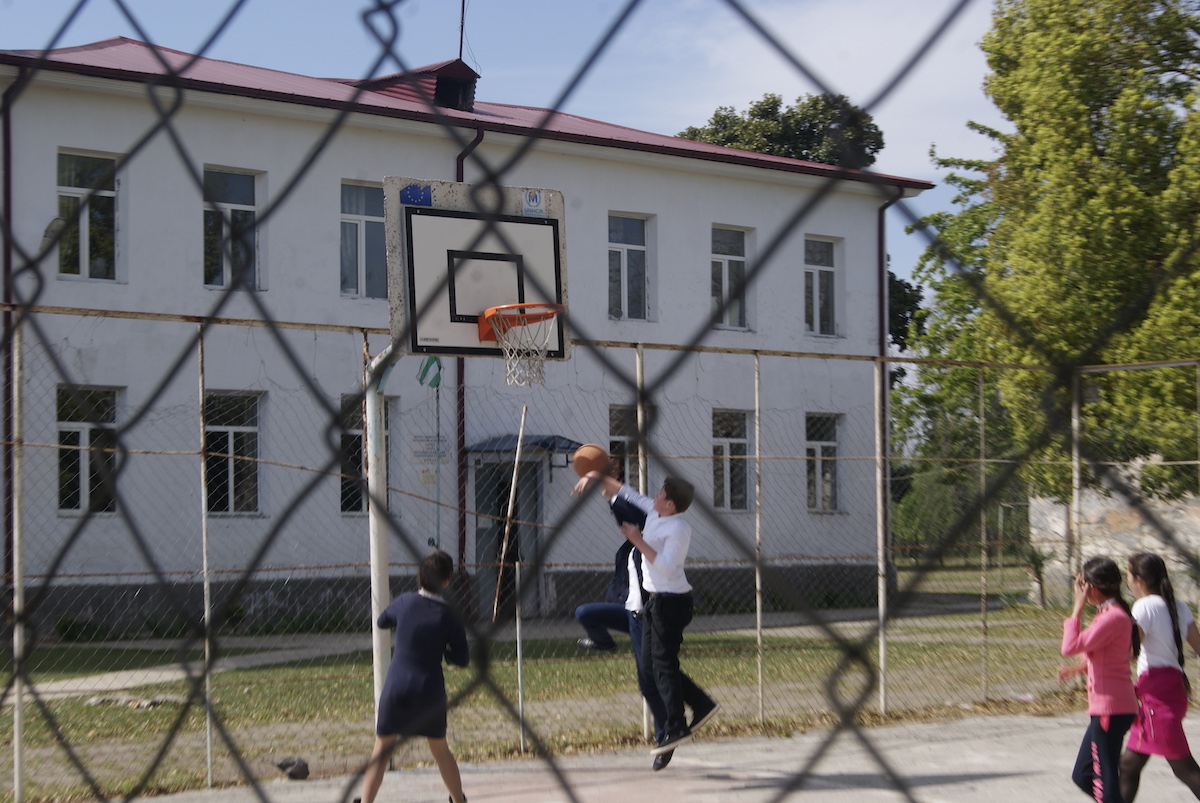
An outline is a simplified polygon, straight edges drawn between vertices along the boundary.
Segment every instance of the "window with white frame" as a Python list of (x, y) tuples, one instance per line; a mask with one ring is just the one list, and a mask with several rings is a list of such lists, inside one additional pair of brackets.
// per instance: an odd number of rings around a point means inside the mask
[(387, 298), (386, 248), (384, 230), (384, 197), (382, 188), (346, 183), (341, 184), (340, 258), (340, 294), (349, 297)]
[[(364, 411), (364, 397), (357, 395), (347, 395), (341, 397), (341, 485), (340, 489), (341, 511), (345, 513), (359, 513), (368, 511), (369, 495), (367, 491), (366, 478)], [(384, 454), (388, 455), (388, 404), (384, 402)]]
[(838, 510), (837, 438), (838, 434), (838, 415), (808, 413), (806, 417), (806, 441), (807, 503), (809, 509), (814, 511), (829, 512)]
[(58, 244), (59, 277), (116, 280), (116, 160), (112, 158), (64, 153), (59, 153), (57, 163), (58, 216), (66, 223)]
[(204, 247), (204, 285), (210, 287), (229, 287), (237, 283), (245, 289), (257, 289), (256, 176), (248, 173), (206, 169), (203, 175), (205, 209), (203, 213)]
[(806, 331), (813, 334), (832, 336), (836, 334), (835, 306), (836, 267), (835, 262), (835, 242), (811, 238), (805, 238), (804, 300), (804, 317)]
[(115, 429), (118, 393), (117, 389), (74, 386), (59, 386), (56, 395), (56, 411), (59, 453), (58, 460), (58, 509), (66, 511), (112, 512), (116, 510), (115, 482), (116, 456)]
[[(633, 406), (613, 405), (609, 409), (609, 456), (617, 461), (617, 479), (636, 489), (640, 488), (640, 479), (637, 408)], [(655, 407), (646, 407), (648, 430), (653, 419)]]
[(616, 319), (646, 320), (649, 316), (647, 258), (647, 220), (640, 218), (610, 214), (608, 218), (609, 291), (608, 296), (609, 318)]
[(751, 414), (745, 411), (727, 410), (713, 410), (712, 415), (712, 425), (713, 507), (734, 510), (747, 510), (749, 506), (749, 468), (748, 464), (749, 446), (749, 419)]
[(746, 262), (746, 231), (713, 226), (711, 237), (711, 290), (713, 319), (718, 327), (747, 329), (747, 318), (744, 286)]
[(258, 474), (260, 395), (245, 393), (209, 392), (205, 394), (204, 410), (205, 426), (205, 476), (208, 511), (218, 513), (253, 513), (259, 511), (259, 478)]

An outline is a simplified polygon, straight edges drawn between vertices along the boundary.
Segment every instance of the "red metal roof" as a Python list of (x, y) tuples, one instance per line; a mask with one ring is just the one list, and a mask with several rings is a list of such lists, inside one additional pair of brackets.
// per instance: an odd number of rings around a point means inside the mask
[(0, 63), (44, 70), (53, 70), (140, 82), (151, 76), (175, 75), (162, 83), (189, 89), (338, 109), (349, 107), (359, 113), (429, 121), (453, 120), (464, 127), (524, 135), (539, 129), (542, 138), (648, 152), (820, 176), (828, 176), (918, 190), (933, 188), (928, 181), (837, 168), (832, 166), (743, 151), (635, 129), (541, 108), (476, 101), (471, 112), (431, 106), (423, 99), (431, 96), (438, 74), (463, 79), (479, 76), (460, 60), (452, 60), (398, 74), (366, 80), (317, 78), (197, 56), (119, 36), (91, 44), (48, 51), (0, 50)]

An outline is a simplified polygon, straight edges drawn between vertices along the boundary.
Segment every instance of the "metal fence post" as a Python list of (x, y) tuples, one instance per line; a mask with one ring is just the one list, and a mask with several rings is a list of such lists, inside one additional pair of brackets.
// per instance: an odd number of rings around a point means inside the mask
[(373, 659), (375, 717), (378, 718), (378, 707), (390, 656), (387, 632), (376, 626), (379, 617), (390, 601), (387, 531), (387, 502), (386, 443), (384, 431), (384, 388), (391, 370), (400, 354), (390, 342), (379, 355), (371, 361), (364, 389), (366, 405), (364, 424), (366, 441), (368, 490), (369, 546), (371, 569), (371, 620)]
[(1071, 499), (1068, 518), (1067, 537), (1068, 567), (1071, 578), (1082, 569), (1082, 544), (1079, 530), (1081, 499), (1081, 462), (1080, 439), (1081, 417), (1081, 375), (1078, 368), (1073, 368), (1071, 379)]
[[(648, 487), (648, 467), (646, 437), (646, 427), (644, 353), (643, 345), (639, 342), (635, 348), (636, 405), (638, 478), (639, 493), (646, 494)], [(649, 740), (654, 732), (651, 712), (646, 701), (642, 697), (642, 716), (643, 738)], [(633, 645), (633, 649), (640, 649), (640, 645)]]
[(760, 725), (765, 723), (764, 690), (764, 660), (762, 562), (761, 515), (762, 509), (761, 486), (761, 386), (760, 355), (756, 352), (754, 356), (754, 393), (755, 405), (754, 416), (755, 480), (755, 562), (754, 566), (755, 580), (756, 640), (758, 711)]
[(986, 500), (987, 483), (986, 472), (986, 450), (985, 369), (980, 367), (977, 377), (979, 414), (978, 418), (979, 472), (978, 484), (980, 505), (979, 517), (980, 535), (980, 574), (981, 578), (980, 591), (981, 619), (981, 664), (983, 701), (987, 700), (989, 695), (988, 638), (988, 564), (986, 519), (987, 515)]
[[(515, 630), (518, 700), (518, 710), (519, 748), (522, 754), (526, 752), (525, 726), (525, 700), (523, 680), (523, 644), (522, 621), (523, 616), (522, 601), (522, 563), (519, 559), (515, 565)], [(501, 566), (504, 560), (502, 551)], [(512, 514), (510, 510), (509, 516), (510, 522)], [(497, 585), (498, 589), (500, 585), (499, 579)]]
[(203, 585), (204, 627), (205, 702), (206, 764), (207, 785), (210, 789), (214, 783), (213, 722), (211, 701), (212, 649), (211, 587), (209, 571), (209, 536), (207, 455), (205, 398), (206, 386), (203, 325), (197, 325), (198, 424), (199, 431), (201, 534)]
[(23, 559), (23, 475), (24, 468), (23, 429), (23, 327), (17, 326), (12, 329), (12, 421), (13, 437), (12, 460), (12, 513), (13, 633), (13, 774), (14, 803), (24, 803), (24, 721), (25, 623)]
[(887, 369), (883, 358), (875, 360), (876, 404), (875, 450), (876, 456), (877, 597), (879, 664), (879, 705), (881, 714), (886, 714), (888, 709), (887, 692), (887, 625), (889, 613), (888, 596), (888, 540), (887, 507), (889, 497), (887, 484), (888, 468), (886, 451), (888, 442), (886, 437), (887, 419)]

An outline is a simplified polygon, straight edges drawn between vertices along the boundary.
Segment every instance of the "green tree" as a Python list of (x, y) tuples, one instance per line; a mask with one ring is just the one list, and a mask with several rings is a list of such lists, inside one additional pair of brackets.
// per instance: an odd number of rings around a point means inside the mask
[[(942, 158), (931, 152), (935, 166), (949, 171), (943, 182), (957, 190), (951, 201), (955, 211), (934, 212), (909, 228), (909, 232), (936, 238), (919, 259), (912, 274), (929, 292), (933, 302), (920, 310), (909, 340), (917, 356), (939, 360), (919, 364), (911, 380), (895, 387), (892, 393), (892, 443), (905, 471), (911, 475), (913, 493), (898, 502), (893, 515), (893, 539), (898, 548), (923, 551), (936, 544), (948, 543), (951, 553), (965, 549), (970, 554), (978, 553), (978, 514), (972, 513), (979, 490), (981, 469), (991, 481), (1009, 464), (1001, 462), (983, 463), (980, 459), (980, 430), (983, 426), (984, 457), (994, 461), (1016, 456), (1009, 410), (1002, 404), (996, 372), (970, 365), (988, 359), (989, 351), (979, 323), (984, 307), (980, 292), (986, 269), (986, 255), (997, 217), (988, 190), (997, 164), (991, 161)], [(999, 522), (999, 503), (1021, 503), (1027, 498), (1023, 484), (1019, 478), (1009, 481), (987, 509), (989, 539), (996, 539)], [(1000, 132), (970, 122), (968, 127), (998, 143)], [(1005, 548), (1011, 553), (1022, 552), (1023, 542), (1010, 534)]]
[(809, 94), (797, 99), (794, 106), (784, 107), (781, 96), (769, 93), (752, 103), (744, 114), (740, 114), (732, 107), (719, 107), (704, 127), (688, 127), (678, 135), (682, 138), (771, 155), (860, 169), (868, 167), (875, 162), (875, 156), (884, 146), (883, 136), (869, 113), (854, 105), (843, 95)]
[[(1200, 351), (1196, 243), (1200, 193), (1200, 126), (1194, 85), (1200, 75), (1199, 24), (1195, 2), (1133, 0), (999, 0), (984, 46), (991, 70), (985, 88), (1013, 130), (996, 137), (1000, 148), (995, 162), (972, 165), (982, 177), (970, 180), (959, 212), (925, 219), (920, 227), (938, 231), (939, 242), (924, 259), (925, 274), (937, 278), (923, 349), (1004, 363), (1062, 366), (1194, 358)], [(1087, 454), (1104, 462), (1159, 455), (1168, 460), (1194, 460), (1195, 387), (1169, 371), (1088, 375), (1084, 428)], [(997, 394), (1007, 412), (1015, 444), (1026, 444), (1038, 456), (1062, 461), (1070, 371), (1004, 371)], [(1069, 474), (1047, 461), (1031, 463), (1026, 473), (1042, 493), (1065, 496)], [(1163, 493), (1196, 485), (1194, 467), (1161, 471), (1155, 481)], [(1180, 436), (1190, 426), (1192, 439)]]

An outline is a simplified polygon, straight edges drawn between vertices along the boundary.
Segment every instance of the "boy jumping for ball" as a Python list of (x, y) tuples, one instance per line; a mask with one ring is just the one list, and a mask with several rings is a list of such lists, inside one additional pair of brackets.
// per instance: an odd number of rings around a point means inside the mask
[[(643, 584), (649, 595), (643, 610), (643, 640), (641, 645), (643, 665), (649, 667), (666, 709), (665, 732), (651, 752), (655, 756), (667, 753), (692, 739), (692, 732), (708, 722), (720, 706), (695, 684), (684, 684), (678, 656), (685, 628), (693, 618), (692, 588), (685, 577), (684, 565), (691, 538), (691, 526), (682, 516), (692, 502), (694, 491), (691, 483), (669, 476), (653, 499), (643, 495), (614, 478), (592, 470), (579, 479), (572, 493), (582, 493), (591, 482), (601, 482), (606, 496), (616, 495), (647, 512), (645, 526), (641, 529), (628, 521), (621, 526), (621, 532), (643, 556)], [(689, 726), (685, 717), (685, 704), (692, 708), (693, 718)]]

